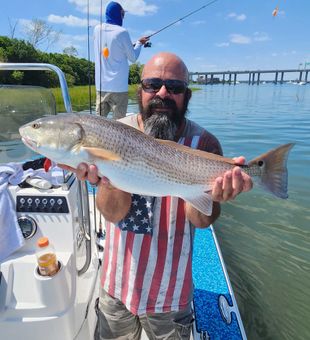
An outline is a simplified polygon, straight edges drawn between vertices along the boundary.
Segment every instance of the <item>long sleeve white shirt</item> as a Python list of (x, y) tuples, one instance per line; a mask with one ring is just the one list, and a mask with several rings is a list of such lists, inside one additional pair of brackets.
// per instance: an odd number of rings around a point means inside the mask
[[(94, 30), (94, 44), (95, 66), (95, 75), (96, 91), (112, 92), (128, 92), (129, 61), (134, 63), (138, 58), (140, 54), (142, 44), (138, 40), (134, 47), (127, 30), (120, 26), (111, 24), (103, 23), (101, 29), (101, 25), (97, 25)], [(102, 51), (105, 46), (109, 49), (109, 55), (107, 59), (103, 56)]]

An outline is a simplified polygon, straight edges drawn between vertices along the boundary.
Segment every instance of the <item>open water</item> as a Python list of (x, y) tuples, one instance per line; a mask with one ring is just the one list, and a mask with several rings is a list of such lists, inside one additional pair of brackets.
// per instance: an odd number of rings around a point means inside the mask
[[(243, 320), (248, 339), (268, 339), (272, 340), (297, 339), (310, 339), (310, 86), (287, 84), (280, 85), (266, 84), (250, 86), (243, 84), (233, 86), (226, 85), (202, 86), (200, 91), (195, 91), (190, 102), (188, 117), (201, 125), (217, 136), (223, 147), (225, 156), (233, 157), (243, 155), (249, 160), (268, 150), (281, 144), (292, 142), (296, 143), (289, 156), (288, 164), (289, 180), (289, 198), (285, 200), (275, 198), (270, 194), (257, 187), (250, 192), (238, 196), (234, 202), (223, 204), (223, 213), (215, 224), (215, 228)], [(139, 109), (134, 104), (129, 111), (133, 112)]]

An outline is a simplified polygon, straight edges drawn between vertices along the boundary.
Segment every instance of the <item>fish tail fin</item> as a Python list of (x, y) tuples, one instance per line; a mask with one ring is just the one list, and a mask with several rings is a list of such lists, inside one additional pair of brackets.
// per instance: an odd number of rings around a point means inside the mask
[(261, 182), (260, 184), (267, 190), (274, 194), (276, 196), (283, 199), (288, 198), (287, 187), (288, 183), (287, 161), (289, 152), (294, 145), (294, 143), (290, 143), (288, 144), (282, 145), (265, 153), (250, 161), (248, 165), (250, 166), (254, 164), (258, 166), (263, 168), (260, 178)]

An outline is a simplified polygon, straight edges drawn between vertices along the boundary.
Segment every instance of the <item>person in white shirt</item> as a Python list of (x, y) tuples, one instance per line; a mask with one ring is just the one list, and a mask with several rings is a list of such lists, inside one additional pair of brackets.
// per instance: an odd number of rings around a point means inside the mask
[(110, 111), (112, 111), (114, 120), (124, 117), (126, 114), (128, 102), (128, 87), (129, 65), (128, 61), (135, 62), (138, 58), (141, 52), (141, 48), (149, 39), (149, 37), (142, 37), (133, 45), (128, 32), (122, 25), (125, 12), (120, 4), (112, 1), (106, 6), (106, 22), (96, 26), (94, 30), (95, 77), (97, 95), (96, 102), (96, 111), (98, 115), (107, 116)]

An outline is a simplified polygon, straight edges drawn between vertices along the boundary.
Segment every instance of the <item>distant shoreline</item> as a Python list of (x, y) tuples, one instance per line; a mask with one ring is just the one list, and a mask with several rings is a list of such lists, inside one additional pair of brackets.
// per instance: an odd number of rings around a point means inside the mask
[[(69, 87), (69, 93), (71, 101), (72, 109), (74, 111), (81, 111), (90, 109), (89, 96), (89, 86), (86, 85), (82, 86)], [(51, 90), (55, 98), (56, 102), (56, 112), (64, 112), (66, 111), (64, 106), (61, 92), (60, 88), (52, 88)], [(128, 90), (129, 94), (129, 98), (132, 100), (137, 101), (136, 94), (139, 84), (133, 84), (135, 85), (130, 85)], [(94, 108), (96, 99), (96, 90), (94, 85), (90, 86), (91, 98), (91, 107)], [(199, 88), (192, 87), (192, 91), (200, 90)]]

